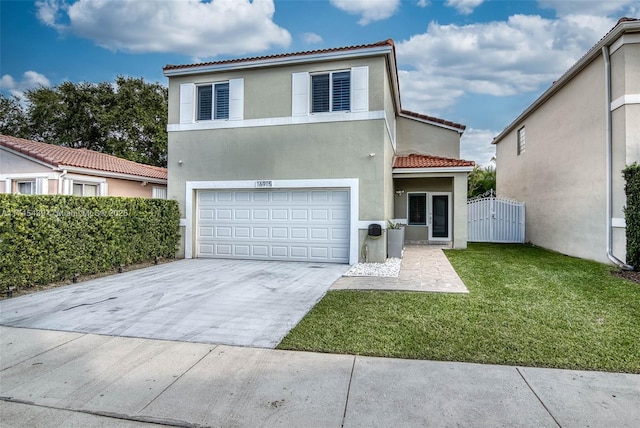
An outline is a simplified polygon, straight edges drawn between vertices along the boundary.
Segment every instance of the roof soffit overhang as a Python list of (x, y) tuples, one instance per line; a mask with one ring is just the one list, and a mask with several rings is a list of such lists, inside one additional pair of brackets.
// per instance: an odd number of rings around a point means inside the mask
[(57, 170), (66, 171), (71, 173), (118, 179), (133, 181), (146, 182), (160, 184), (167, 184), (167, 179), (152, 177), (148, 177), (139, 175), (122, 173), (105, 171), (101, 170), (86, 168), (71, 166), (60, 165)]
[(498, 144), (506, 136), (517, 128), (521, 123), (525, 119), (568, 83), (574, 77), (589, 65), (593, 61), (597, 58), (602, 55), (601, 51), (604, 46), (610, 47), (615, 43), (624, 35), (630, 33), (635, 33), (640, 34), (640, 20), (621, 21), (567, 71), (557, 80), (539, 97), (498, 135), (494, 139), (492, 144)]
[(392, 171), (393, 176), (397, 178), (400, 177), (410, 178), (406, 175), (423, 175), (427, 177), (432, 174), (438, 174), (440, 177), (443, 174), (448, 174), (469, 173), (473, 171), (473, 166), (466, 166), (464, 167), (442, 167), (420, 168), (393, 168)]

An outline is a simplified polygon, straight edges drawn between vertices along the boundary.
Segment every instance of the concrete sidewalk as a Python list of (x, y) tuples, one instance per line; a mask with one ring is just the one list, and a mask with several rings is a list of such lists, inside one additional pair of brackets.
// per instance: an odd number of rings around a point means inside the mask
[(79, 333), (0, 327), (0, 425), (16, 427), (95, 426), (144, 427), (149, 426), (298, 426), (302, 427), (415, 426), (462, 426), (466, 427), (505, 426), (538, 427), (637, 427), (640, 420), (640, 375), (378, 358), (285, 351), (85, 334)]

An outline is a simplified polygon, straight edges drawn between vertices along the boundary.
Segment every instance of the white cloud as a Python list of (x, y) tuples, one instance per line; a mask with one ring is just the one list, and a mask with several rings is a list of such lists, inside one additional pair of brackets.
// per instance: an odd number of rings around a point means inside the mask
[(449, 7), (454, 7), (460, 14), (468, 15), (472, 13), (474, 9), (484, 2), (484, 0), (446, 0), (445, 5)]
[(604, 17), (574, 16), (558, 19), (545, 19), (539, 16), (515, 15), (504, 21), (459, 25), (441, 25), (435, 22), (430, 23), (425, 33), (416, 35), (396, 45), (398, 57), (403, 105), (409, 109), (437, 115), (456, 103), (461, 96), (468, 93), (498, 96), (505, 96), (536, 92), (549, 85), (566, 71), (614, 25), (617, 20)]
[(308, 32), (303, 34), (303, 41), (308, 44), (314, 44), (321, 43), (323, 40), (321, 36), (315, 33), (311, 32)]
[(481, 129), (467, 128), (461, 139), (461, 151), (460, 158), (467, 160), (473, 160), (478, 164), (485, 167), (491, 165), (495, 165), (490, 161), (495, 155), (495, 146), (491, 144), (493, 140), (493, 138), (499, 134), (499, 132), (486, 129)]
[(21, 80), (17, 81), (13, 76), (6, 74), (0, 78), (0, 90), (6, 91), (12, 95), (22, 99), (26, 91), (37, 88), (42, 86), (47, 87), (52, 83), (42, 74), (32, 71), (26, 71), (23, 75)]
[(418, 0), (417, 5), (420, 7), (426, 7), (430, 5), (430, 2), (427, 0)]
[(392, 16), (400, 5), (400, 0), (330, 0), (331, 4), (339, 9), (355, 15), (361, 15), (361, 19), (357, 22), (361, 25), (366, 25), (372, 22), (386, 19)]
[(605, 1), (599, 0), (538, 0), (538, 4), (541, 8), (554, 9), (558, 16), (582, 15), (597, 16), (610, 16), (614, 15), (618, 17), (626, 16), (633, 17), (637, 17), (638, 12), (640, 12), (640, 6), (637, 0), (609, 0)]
[(137, 53), (153, 52), (178, 53), (196, 57), (211, 57), (223, 54), (241, 55), (246, 53), (263, 51), (274, 45), (289, 46), (291, 39), (290, 33), (273, 22), (275, 7), (272, 0), (214, 0), (207, 2), (196, 0), (183, 1), (93, 0), (78, 0), (68, 4), (53, 0), (46, 0), (37, 2), (38, 18), (44, 23), (61, 32), (92, 40), (98, 45), (110, 50)]

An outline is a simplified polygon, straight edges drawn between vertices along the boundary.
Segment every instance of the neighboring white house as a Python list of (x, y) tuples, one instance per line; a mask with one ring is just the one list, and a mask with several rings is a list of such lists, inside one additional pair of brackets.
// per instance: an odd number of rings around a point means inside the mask
[(41, 194), (57, 194), (83, 196), (113, 196), (166, 198), (167, 169), (138, 163), (86, 149), (73, 149), (4, 135), (0, 135), (0, 193)]
[[(179, 202), (182, 218), (181, 254), (187, 257), (211, 257), (351, 263), (361, 260), (382, 261), (387, 257), (386, 230), (387, 220), (399, 219), (407, 224), (407, 238), (414, 241), (449, 243), (456, 248), (467, 247), (466, 194), (468, 174), (475, 164), (458, 159), (463, 125), (401, 109), (394, 43), (388, 40), (375, 44), (188, 65), (167, 65), (163, 73), (169, 78), (168, 159), (169, 178), (168, 197)], [(381, 228), (379, 237), (375, 225)]]
[(500, 194), (526, 203), (526, 241), (573, 256), (618, 264), (626, 260), (626, 243), (624, 211), (626, 200), (622, 170), (628, 165), (640, 161), (640, 20), (623, 17), (615, 27), (531, 105), (495, 138), (497, 166), (497, 190)]

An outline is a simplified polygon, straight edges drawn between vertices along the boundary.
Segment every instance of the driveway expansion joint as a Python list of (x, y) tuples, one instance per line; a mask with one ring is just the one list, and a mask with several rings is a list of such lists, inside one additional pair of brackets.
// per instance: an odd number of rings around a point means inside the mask
[(516, 370), (527, 386), (549, 415), (557, 425), (558, 427), (562, 428), (562, 425), (560, 423), (538, 394), (536, 392), (526, 378), (522, 372), (519, 367), (515, 367)]

